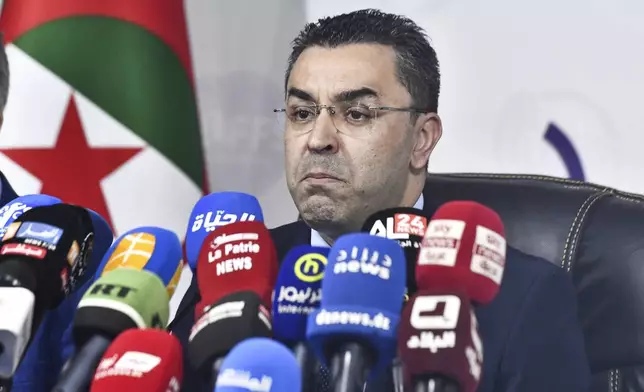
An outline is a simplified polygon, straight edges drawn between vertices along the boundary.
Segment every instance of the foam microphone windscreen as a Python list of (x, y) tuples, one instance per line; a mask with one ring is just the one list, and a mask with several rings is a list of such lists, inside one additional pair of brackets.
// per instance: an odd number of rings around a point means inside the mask
[(165, 285), (155, 274), (145, 270), (137, 270), (129, 268), (118, 268), (107, 273), (96, 281), (88, 290), (79, 302), (73, 321), (72, 330), (74, 341), (77, 347), (81, 347), (93, 336), (97, 334), (110, 338), (114, 338), (122, 332), (132, 328), (155, 328), (166, 329), (169, 317), (169, 300)]
[(272, 311), (273, 319), (273, 334), (274, 338), (287, 343), (303, 342), (306, 338), (306, 327), (309, 314), (319, 307), (321, 298), (321, 284), (327, 262), (327, 257), (329, 253), (329, 248), (317, 247), (302, 245), (294, 248), (289, 251), (282, 262), (275, 286)]
[(420, 290), (405, 306), (402, 313), (398, 337), (398, 349), (408, 381), (428, 380), (433, 376), (447, 377), (459, 385), (459, 392), (473, 392), (477, 389), (481, 376), (483, 360), (483, 347), (478, 331), (478, 324), (465, 290), (456, 289), (448, 292), (444, 290)]
[(194, 274), (196, 270), (198, 258), (202, 245), (206, 236), (217, 228), (231, 223), (249, 221), (263, 222), (264, 218), (262, 212), (259, 202), (254, 196), (248, 194), (237, 192), (217, 192), (204, 196), (197, 202), (192, 211), (190, 216), (186, 233), (185, 242), (186, 260)]
[(173, 295), (183, 267), (181, 243), (176, 234), (169, 230), (158, 227), (147, 226), (130, 230), (119, 237), (112, 245), (103, 258), (97, 272), (97, 278), (115, 269), (123, 267), (149, 271), (158, 276), (167, 288), (169, 298)]
[[(262, 222), (235, 222), (219, 228), (205, 238), (202, 248), (199, 254), (197, 272), (197, 284), (204, 304), (211, 304), (228, 294), (238, 291), (252, 291), (258, 294), (264, 303), (270, 305), (271, 296), (278, 268), (277, 254), (272, 239), (268, 230)], [(196, 317), (201, 315), (197, 312)]]
[(211, 306), (206, 307), (203, 314), (192, 327), (186, 352), (189, 360), (194, 369), (206, 377), (210, 377), (211, 366), (214, 359), (224, 357), (237, 344), (246, 339), (254, 337), (271, 337), (271, 327), (270, 312), (256, 293), (251, 291), (237, 292), (224, 297)]
[(428, 225), (419, 254), (416, 270), (416, 278), (419, 289), (438, 288), (453, 289), (461, 286), (466, 288), (468, 296), (477, 304), (488, 304), (497, 294), (502, 280), (505, 264), (506, 246), (504, 226), (498, 214), (484, 205), (470, 201), (454, 201), (443, 204), (434, 214)]
[(88, 212), (80, 207), (60, 203), (32, 208), (23, 213), (7, 226), (0, 245), (0, 275), (17, 277), (23, 276), (27, 279), (34, 279), (37, 314), (39, 308), (55, 308), (72, 291), (76, 289), (91, 259), (94, 235), (92, 222)]
[(16, 220), (23, 213), (35, 207), (57, 204), (62, 202), (61, 200), (53, 196), (37, 194), (32, 194), (30, 195), (20, 196), (0, 208), (0, 236), (4, 235), (5, 231), (9, 224)]
[(415, 276), (415, 270), (419, 252), (430, 216), (420, 209), (403, 207), (382, 210), (370, 216), (365, 222), (361, 231), (377, 236), (387, 238), (398, 241), (405, 254), (407, 273), (407, 294), (416, 292), (417, 288)]
[(375, 358), (372, 375), (384, 369), (391, 361), (395, 355), (397, 326), (402, 305), (401, 299), (405, 291), (406, 271), (403, 251), (396, 241), (363, 233), (354, 233), (339, 237), (331, 248), (328, 258), (328, 264), (322, 282), (322, 297), (319, 309), (309, 315), (306, 334), (310, 347), (323, 363), (329, 364), (330, 356), (337, 344), (352, 341), (356, 339), (366, 343)]
[(138, 391), (153, 392), (178, 392), (181, 388), (183, 372), (182, 349), (181, 345), (177, 338), (162, 330), (148, 329), (132, 329), (124, 332), (117, 337), (107, 349), (98, 366), (91, 384), (90, 392)]
[(267, 338), (251, 338), (240, 343), (232, 349), (223, 362), (215, 386), (214, 392), (232, 392), (247, 391), (268, 392), (272, 391), (287, 392), (302, 392), (301, 372), (295, 358), (288, 348), (279, 343)]

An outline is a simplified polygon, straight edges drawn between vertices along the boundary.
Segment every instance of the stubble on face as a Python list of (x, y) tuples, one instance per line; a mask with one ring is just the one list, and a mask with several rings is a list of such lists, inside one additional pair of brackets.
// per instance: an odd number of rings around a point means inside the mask
[[(332, 237), (353, 231), (358, 231), (368, 216), (382, 209), (399, 206), (407, 184), (411, 148), (409, 114), (396, 112), (379, 112), (378, 118), (368, 135), (358, 138), (339, 133), (328, 116), (320, 115), (314, 132), (296, 135), (285, 132), (286, 173), (288, 188), (302, 218), (313, 228)], [(287, 90), (292, 88), (309, 93), (313, 101), (308, 104), (333, 105), (335, 97), (341, 92), (368, 88), (377, 93), (377, 97), (368, 97), (363, 101), (370, 106), (408, 107), (411, 101), (408, 93), (398, 80), (394, 50), (388, 47), (374, 44), (356, 44), (330, 48), (314, 47), (306, 49), (294, 65), (288, 83)], [(310, 179), (305, 177), (312, 172), (323, 172), (337, 178), (333, 179)], [(320, 137), (331, 146), (325, 151), (310, 147), (320, 144)], [(304, 103), (302, 99), (290, 97), (286, 101), (293, 100)]]

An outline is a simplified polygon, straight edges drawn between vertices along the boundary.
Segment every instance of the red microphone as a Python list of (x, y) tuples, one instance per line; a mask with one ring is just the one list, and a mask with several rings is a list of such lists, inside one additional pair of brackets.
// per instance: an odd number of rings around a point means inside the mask
[(270, 233), (263, 223), (254, 221), (232, 223), (218, 228), (206, 237), (200, 250), (197, 262), (197, 282), (202, 301), (197, 306), (195, 313), (195, 319), (199, 318), (203, 312), (203, 308), (216, 302), (224, 296), (239, 291), (251, 291), (256, 293), (264, 303), (270, 306), (272, 292), (278, 271), (277, 254)]
[(157, 329), (129, 329), (119, 335), (108, 348), (97, 368), (89, 392), (138, 391), (161, 392), (179, 392), (183, 373), (182, 348), (177, 338), (164, 331)]
[(197, 281), (202, 300), (195, 307), (195, 323), (192, 328), (187, 349), (187, 357), (193, 367), (204, 381), (213, 387), (223, 359), (236, 344), (251, 337), (271, 337), (271, 298), (279, 267), (276, 251), (268, 230), (262, 222), (249, 221), (232, 223), (218, 228), (206, 237), (198, 255), (197, 266)]
[(483, 349), (472, 304), (486, 304), (492, 301), (497, 294), (502, 280), (505, 265), (506, 245), (503, 222), (495, 211), (479, 203), (468, 201), (453, 201), (445, 204), (438, 209), (428, 224), (421, 246), (416, 267), (416, 278), (419, 291), (404, 308), (399, 331), (399, 350), (407, 380), (412, 380), (416, 391), (428, 391), (445, 392), (449, 391), (474, 392), (480, 381), (483, 357)]
[(484, 205), (470, 201), (454, 201), (443, 204), (435, 213), (429, 223), (422, 242), (416, 268), (416, 281), (419, 289), (430, 288), (435, 289), (444, 288), (448, 290), (453, 288), (464, 287), (469, 298), (477, 304), (486, 304), (492, 301), (498, 292), (501, 282), (505, 265), (506, 243), (503, 223), (497, 213)]
[(406, 384), (412, 384), (416, 392), (476, 392), (482, 372), (483, 348), (478, 332), (477, 320), (464, 290), (453, 289), (448, 293), (444, 290), (423, 290), (413, 296), (403, 309), (401, 322), (398, 333), (398, 348), (400, 357), (403, 363)]

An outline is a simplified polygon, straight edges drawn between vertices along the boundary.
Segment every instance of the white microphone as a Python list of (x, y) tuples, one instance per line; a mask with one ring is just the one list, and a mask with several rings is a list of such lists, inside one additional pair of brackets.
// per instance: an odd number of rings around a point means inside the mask
[(30, 290), (20, 287), (0, 287), (0, 378), (8, 379), (13, 376), (22, 358), (23, 354), (27, 347), (31, 334), (35, 301), (35, 296)]

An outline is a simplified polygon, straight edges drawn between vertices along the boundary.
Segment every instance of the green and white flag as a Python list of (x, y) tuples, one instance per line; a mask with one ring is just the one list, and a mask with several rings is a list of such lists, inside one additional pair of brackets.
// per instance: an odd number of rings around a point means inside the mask
[(119, 0), (99, 1), (77, 0), (5, 0), (0, 18), (0, 30), (4, 32), (11, 73), (9, 101), (4, 114), (4, 125), (0, 134), (0, 168), (19, 194), (42, 193), (60, 197), (63, 201), (91, 208), (106, 218), (117, 235), (131, 228), (146, 225), (160, 226), (174, 231), (183, 239), (190, 211), (205, 189), (204, 165), (187, 33), (182, 0)]

